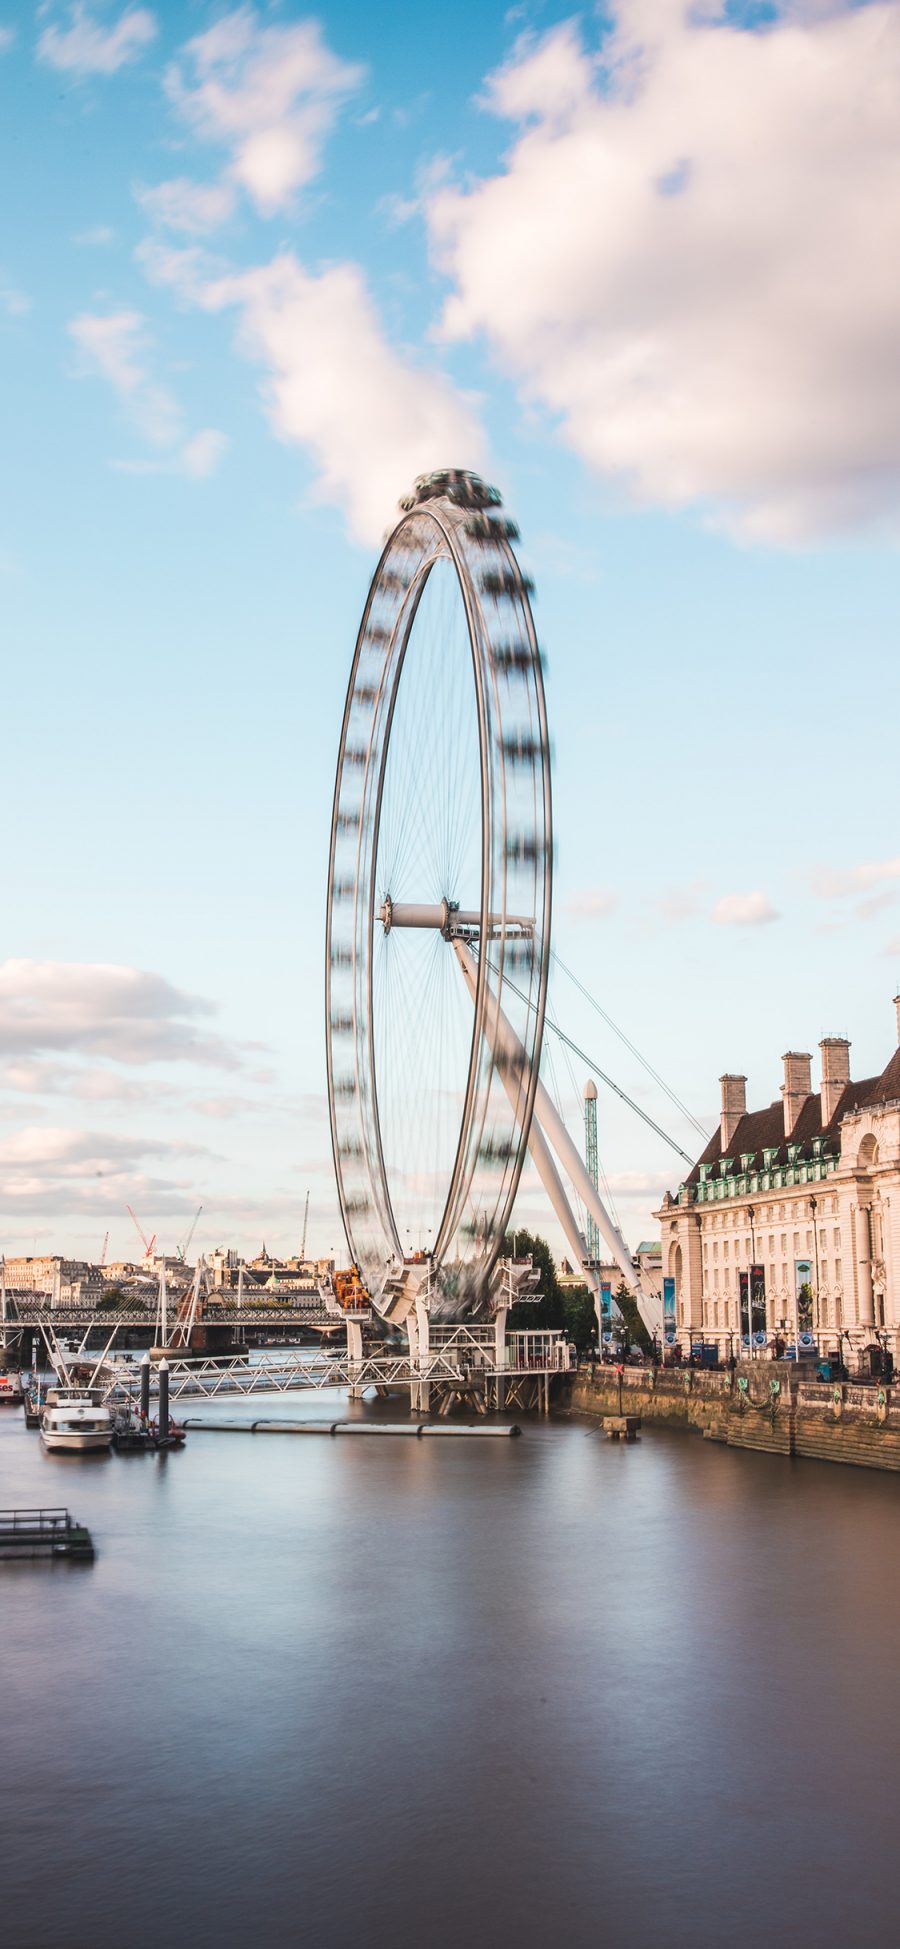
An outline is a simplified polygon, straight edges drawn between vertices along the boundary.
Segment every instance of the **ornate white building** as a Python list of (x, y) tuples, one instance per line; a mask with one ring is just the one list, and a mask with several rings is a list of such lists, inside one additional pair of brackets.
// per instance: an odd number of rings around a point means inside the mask
[[(746, 1078), (728, 1073), (722, 1077), (720, 1128), (675, 1195), (667, 1193), (660, 1211), (664, 1273), (680, 1340), (701, 1337), (726, 1349), (747, 1333), (748, 1296), (752, 1296), (754, 1334), (794, 1336), (795, 1327), (813, 1329), (821, 1343), (835, 1344), (840, 1333), (863, 1345), (884, 1328), (897, 1358), (900, 1335), (900, 1046), (880, 1075), (856, 1082), (850, 1078), (849, 1041), (832, 1036), (821, 1041), (821, 1087), (812, 1093), (810, 1054), (787, 1052), (780, 1100), (753, 1113), (746, 1110)], [(900, 1043), (900, 996), (895, 1001)]]

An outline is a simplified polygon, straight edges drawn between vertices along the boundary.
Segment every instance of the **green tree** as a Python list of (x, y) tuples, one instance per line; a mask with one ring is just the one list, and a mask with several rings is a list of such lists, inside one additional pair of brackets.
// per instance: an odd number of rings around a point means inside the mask
[(629, 1344), (637, 1345), (643, 1352), (649, 1352), (652, 1343), (651, 1337), (640, 1315), (635, 1298), (622, 1281), (614, 1296), (615, 1303), (621, 1314)]
[(584, 1351), (589, 1347), (597, 1331), (597, 1318), (594, 1297), (586, 1284), (562, 1288), (562, 1296), (566, 1328), (579, 1352)]
[(530, 1255), (541, 1276), (536, 1301), (525, 1301), (515, 1305), (510, 1310), (508, 1324), (510, 1331), (524, 1331), (540, 1327), (563, 1329), (566, 1325), (563, 1291), (560, 1287), (555, 1262), (547, 1241), (522, 1229), (518, 1229), (505, 1237), (502, 1250), (504, 1256), (521, 1258)]

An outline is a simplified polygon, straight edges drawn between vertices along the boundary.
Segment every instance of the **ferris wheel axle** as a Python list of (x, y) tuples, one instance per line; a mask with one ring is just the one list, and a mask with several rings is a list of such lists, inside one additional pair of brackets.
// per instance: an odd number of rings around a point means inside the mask
[[(462, 911), (453, 903), (446, 900), (433, 904), (401, 903), (386, 897), (377, 914), (386, 934), (396, 927), (439, 931), (446, 940), (469, 939), (482, 933), (482, 917), (480, 911)], [(489, 914), (487, 918), (487, 936), (493, 938), (504, 935), (516, 938), (531, 938), (535, 930), (534, 919), (524, 916)]]

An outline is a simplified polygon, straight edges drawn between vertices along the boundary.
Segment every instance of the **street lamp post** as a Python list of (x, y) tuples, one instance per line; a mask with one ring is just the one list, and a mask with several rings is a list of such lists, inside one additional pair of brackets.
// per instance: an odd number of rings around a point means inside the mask
[(820, 1329), (819, 1270), (819, 1255), (817, 1221), (817, 1208), (818, 1202), (816, 1196), (811, 1196), (809, 1200), (810, 1213), (813, 1221), (815, 1270), (814, 1314), (813, 1318), (814, 1330), (817, 1337)]
[(751, 1238), (751, 1254), (748, 1269), (748, 1359), (753, 1360), (753, 1266), (755, 1259), (755, 1234), (754, 1229), (755, 1209), (752, 1205), (748, 1205), (747, 1209)]

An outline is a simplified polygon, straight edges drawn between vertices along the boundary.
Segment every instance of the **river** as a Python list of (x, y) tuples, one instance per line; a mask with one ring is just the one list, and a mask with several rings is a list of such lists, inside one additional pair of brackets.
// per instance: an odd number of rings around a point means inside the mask
[[(900, 1596), (900, 1484), (889, 1476), (726, 1450), (693, 1437), (649, 1428), (635, 1447), (606, 1443), (587, 1421), (527, 1421), (521, 1441), (338, 1440), (193, 1433), (184, 1452), (165, 1456), (49, 1457), (16, 1410), (0, 1413), (0, 1504), (67, 1504), (95, 1533), (95, 1564), (1, 1564), (3, 1685), (0, 1707), (3, 1921), (15, 1949), (272, 1949), (312, 1943), (319, 1949), (595, 1948), (744, 1949), (895, 1944), (900, 1926), (900, 1758), (896, 1706)], [(378, 1412), (269, 1396), (263, 1402), (190, 1407), (211, 1417)]]

